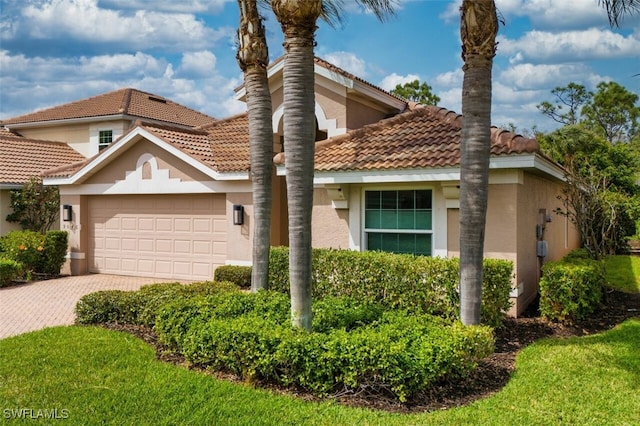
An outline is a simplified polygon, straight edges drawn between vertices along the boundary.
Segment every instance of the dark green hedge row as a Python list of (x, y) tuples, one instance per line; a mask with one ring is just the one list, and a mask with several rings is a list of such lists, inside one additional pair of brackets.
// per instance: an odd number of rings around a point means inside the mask
[(157, 311), (161, 306), (177, 298), (237, 291), (238, 287), (234, 283), (224, 282), (202, 282), (185, 285), (178, 283), (169, 283), (153, 284), (142, 287), (137, 291), (108, 290), (91, 293), (84, 296), (77, 303), (75, 309), (77, 324), (90, 324), (113, 323), (146, 325), (150, 327), (154, 325)]
[(604, 266), (601, 261), (593, 260), (583, 255), (581, 251), (577, 251), (557, 262), (549, 262), (542, 267), (542, 277), (540, 281), (540, 311), (541, 315), (554, 321), (569, 323), (586, 318), (598, 308), (602, 298), (602, 290), (606, 282)]
[(214, 275), (214, 281), (225, 281), (234, 283), (240, 287), (245, 288), (251, 288), (251, 273), (252, 269), (250, 266), (224, 265), (216, 268)]
[(451, 324), (440, 318), (403, 311), (384, 311), (381, 306), (353, 299), (328, 297), (314, 302), (315, 332), (309, 333), (294, 329), (289, 325), (289, 299), (283, 293), (263, 291), (256, 294), (239, 293), (177, 299), (160, 308), (155, 327), (162, 342), (180, 351), (190, 361), (199, 365), (236, 374), (245, 380), (264, 381), (302, 388), (318, 394), (327, 394), (339, 389), (361, 389), (390, 390), (401, 402), (417, 392), (423, 391), (440, 379), (462, 377), (474, 367), (474, 361), (491, 353), (493, 349), (493, 334), (489, 327), (465, 327), (457, 323)]
[(68, 233), (65, 231), (49, 231), (45, 234), (40, 233), (33, 231), (13, 231), (8, 234), (0, 238), (0, 248), (1, 256), (7, 259), (13, 260), (21, 264), (25, 274), (40, 273), (52, 275), (56, 275), (60, 273), (61, 268), (65, 261), (68, 247)]
[[(327, 296), (349, 296), (361, 300), (380, 303), (387, 307), (395, 309), (407, 309), (417, 312), (441, 316), (451, 319), (459, 318), (459, 259), (451, 259), (395, 254), (371, 251), (360, 252), (348, 250), (313, 249), (313, 269), (312, 288), (314, 298), (323, 298)], [(484, 263), (484, 277), (482, 299), (482, 320), (485, 325), (497, 326), (501, 323), (504, 313), (511, 305), (509, 294), (512, 285), (513, 265), (511, 261), (487, 259)], [(271, 248), (270, 256), (269, 281), (270, 289), (289, 293), (289, 252), (287, 247)]]

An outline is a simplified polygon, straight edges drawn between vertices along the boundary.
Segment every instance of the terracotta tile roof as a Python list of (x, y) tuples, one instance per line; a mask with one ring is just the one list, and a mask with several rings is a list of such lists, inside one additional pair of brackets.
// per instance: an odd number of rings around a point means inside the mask
[[(248, 118), (246, 113), (211, 123), (207, 126), (190, 129), (142, 122), (138, 121), (130, 131), (134, 131), (136, 127), (141, 127), (190, 156), (220, 173), (239, 172), (245, 172), (249, 170)], [(69, 177), (93, 160), (92, 158), (81, 162), (49, 171), (44, 175), (51, 178)], [(98, 155), (115, 148), (117, 144), (115, 142)]]
[(42, 175), (44, 171), (53, 168), (83, 160), (86, 158), (63, 142), (59, 142), (29, 139), (1, 130), (0, 135), (0, 184), (21, 184), (27, 181), (31, 176)]
[[(443, 108), (428, 106), (412, 105), (410, 110), (395, 116), (316, 144), (316, 171), (374, 170), (451, 167), (459, 166), (460, 161), (460, 145), (462, 116)], [(492, 128), (491, 133), (492, 143), (490, 152), (493, 156), (538, 152), (539, 147), (536, 141), (500, 129)], [(281, 155), (275, 160), (282, 162)]]
[(145, 119), (157, 120), (175, 124), (195, 127), (210, 123), (216, 119), (157, 95), (129, 88), (125, 88), (92, 97), (61, 105), (5, 120), (0, 123), (7, 125), (93, 117), (129, 115)]

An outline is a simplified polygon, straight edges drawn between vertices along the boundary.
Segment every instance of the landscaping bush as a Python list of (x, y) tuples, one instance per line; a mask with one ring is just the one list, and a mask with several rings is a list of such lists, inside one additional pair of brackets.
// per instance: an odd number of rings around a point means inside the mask
[[(362, 252), (347, 250), (313, 249), (312, 286), (313, 297), (319, 299), (329, 296), (349, 296), (357, 299), (378, 303), (392, 309), (409, 309), (416, 312), (437, 315), (452, 319), (458, 318), (459, 314), (459, 264), (458, 259), (437, 258), (370, 251)], [(494, 326), (500, 325), (504, 312), (510, 308), (510, 293), (513, 264), (505, 260), (485, 260), (484, 265), (483, 300), (483, 323)], [(271, 248), (270, 258), (269, 279), (270, 289), (289, 293), (288, 258), (288, 248), (284, 247)]]
[(131, 292), (110, 290), (91, 293), (82, 297), (76, 305), (76, 324), (123, 323), (152, 326), (155, 322), (157, 312), (161, 306), (176, 299), (187, 300), (191, 297), (233, 292), (239, 290), (235, 284), (227, 282), (201, 282), (185, 285), (177, 283), (162, 283), (143, 286), (140, 290)]
[(1, 238), (0, 239), (0, 246), (2, 246), (3, 256), (16, 261), (22, 265), (25, 274), (39, 273), (51, 275), (56, 275), (60, 273), (61, 268), (65, 261), (68, 243), (68, 235), (66, 231), (49, 231), (45, 234), (33, 231), (26, 230), (24, 231), (13, 231)]
[(60, 274), (61, 269), (65, 261), (68, 248), (68, 233), (65, 231), (48, 231), (45, 235), (42, 254), (44, 258), (42, 262), (42, 269), (35, 272), (40, 272), (51, 275), (56, 275)]
[(558, 262), (550, 262), (543, 266), (542, 271), (543, 276), (540, 281), (540, 309), (541, 315), (554, 321), (569, 323), (585, 318), (597, 309), (602, 297), (602, 289), (606, 282), (604, 267), (602, 262), (578, 256), (570, 256), (568, 260), (564, 259)]
[(0, 257), (0, 288), (9, 285), (12, 281), (20, 276), (22, 272), (22, 268), (20, 264), (13, 260)]
[[(317, 302), (313, 305), (323, 332), (310, 333), (292, 328), (288, 321), (288, 304), (283, 295), (272, 292), (260, 292), (256, 294), (236, 294), (233, 302), (220, 303), (225, 298), (207, 297), (173, 302), (162, 307), (157, 318), (156, 329), (161, 341), (178, 349), (191, 362), (201, 366), (233, 373), (245, 380), (256, 381), (262, 380), (301, 388), (321, 395), (345, 388), (355, 390), (363, 388), (380, 391), (389, 390), (402, 401), (414, 394), (426, 389), (438, 380), (463, 376), (474, 367), (474, 360), (489, 355), (493, 348), (492, 330), (487, 327), (465, 327), (458, 323), (452, 325), (440, 318), (413, 314), (407, 311), (389, 312), (377, 316), (375, 320), (369, 315), (353, 314), (366, 312), (368, 305), (354, 300), (338, 301), (319, 307), (324, 302)], [(346, 307), (352, 314), (343, 315), (336, 309), (326, 308), (337, 305)], [(357, 321), (343, 321), (348, 317), (358, 317)], [(259, 310), (254, 300), (263, 300)], [(339, 328), (331, 328), (330, 324), (337, 324)], [(229, 309), (235, 305), (243, 309)]]
[(235, 284), (242, 288), (251, 288), (251, 273), (252, 269), (250, 266), (224, 265), (216, 268), (214, 275), (214, 281), (227, 281)]

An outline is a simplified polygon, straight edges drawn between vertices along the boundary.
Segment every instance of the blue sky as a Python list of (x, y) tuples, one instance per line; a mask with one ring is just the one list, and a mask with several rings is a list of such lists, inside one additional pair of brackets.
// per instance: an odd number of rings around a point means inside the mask
[[(234, 99), (234, 89), (242, 83), (242, 76), (235, 60), (235, 30), (238, 21), (237, 2), (231, 0), (0, 0), (0, 120), (18, 115), (125, 87), (133, 87), (163, 96), (218, 118), (244, 111), (244, 105)], [(604, 13), (595, 0), (495, 0), (505, 25), (500, 26), (498, 51), (493, 70), (493, 124), (503, 126), (512, 123), (522, 130), (535, 126), (543, 130), (552, 130), (557, 125), (537, 111), (536, 105), (545, 100), (552, 100), (551, 89), (574, 81), (593, 90), (599, 81), (614, 80), (637, 94), (640, 89), (640, 52), (640, 16), (625, 18), (620, 28), (611, 28)], [(459, 1), (433, 0), (398, 0), (396, 16), (383, 23), (351, 1), (345, 0), (344, 22), (337, 29), (320, 22), (317, 32), (317, 55), (376, 85), (387, 89), (417, 78), (428, 83), (442, 100), (440, 105), (459, 112), (462, 77), (459, 32)], [(283, 54), (281, 30), (274, 16), (267, 10), (266, 21), (271, 60)]]

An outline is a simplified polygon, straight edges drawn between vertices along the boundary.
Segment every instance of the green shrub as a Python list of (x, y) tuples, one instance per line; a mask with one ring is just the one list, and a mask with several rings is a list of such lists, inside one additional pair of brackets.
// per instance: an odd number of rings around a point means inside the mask
[(0, 257), (0, 288), (9, 285), (12, 281), (20, 276), (22, 272), (22, 266), (17, 262), (15, 260), (7, 259)]
[(251, 273), (252, 269), (250, 266), (224, 265), (216, 268), (214, 275), (214, 281), (226, 281), (231, 282), (242, 288), (251, 288)]
[(38, 232), (28, 231), (13, 231), (2, 237), (0, 240), (4, 252), (3, 257), (14, 260), (22, 265), (25, 273), (39, 272), (43, 269), (44, 259), (42, 253), (44, 250), (45, 235)]
[[(347, 296), (396, 309), (409, 309), (416, 312), (437, 315), (452, 319), (459, 318), (459, 295), (457, 290), (459, 282), (459, 259), (437, 258), (369, 251), (361, 252), (347, 250), (313, 249), (312, 286), (313, 297), (319, 299), (329, 296)], [(489, 325), (496, 326), (500, 324), (505, 311), (510, 307), (510, 294), (513, 264), (505, 260), (485, 260), (484, 265), (483, 300), (483, 322)], [(289, 293), (288, 259), (288, 248), (284, 247), (271, 248), (270, 256), (269, 289)]]
[[(350, 329), (326, 327), (326, 332), (309, 333), (290, 327), (286, 318), (277, 319), (281, 314), (265, 316), (263, 310), (246, 311), (243, 315), (232, 317), (218, 312), (217, 302), (210, 297), (164, 305), (158, 317), (156, 329), (162, 341), (179, 349), (190, 362), (206, 367), (233, 373), (246, 380), (263, 380), (306, 389), (318, 394), (327, 394), (339, 389), (360, 389), (389, 390), (403, 401), (415, 393), (426, 389), (440, 379), (462, 377), (474, 367), (474, 361), (490, 354), (493, 348), (492, 330), (487, 327), (465, 327), (458, 323), (448, 324), (445, 320), (425, 315), (415, 315), (407, 311), (386, 313), (371, 323)], [(277, 300), (278, 296), (264, 291), (264, 297)], [(343, 306), (357, 306), (357, 301), (342, 302)], [(249, 301), (255, 295), (245, 295)]]
[(313, 313), (313, 330), (317, 332), (326, 332), (332, 329), (344, 329), (347, 331), (370, 324), (380, 319), (385, 309), (381, 305), (358, 300), (348, 297), (343, 297), (329, 296), (313, 303), (312, 311)]
[(77, 324), (123, 323), (127, 323), (131, 324), (135, 323), (138, 315), (139, 305), (136, 292), (130, 292), (119, 290), (108, 290), (91, 293), (82, 297), (75, 306), (76, 320)]
[(543, 276), (540, 281), (540, 309), (541, 315), (554, 321), (570, 323), (588, 317), (598, 306), (602, 297), (602, 289), (606, 282), (604, 268), (601, 262), (580, 257), (568, 260), (547, 263), (542, 269)]
[(163, 305), (177, 299), (187, 301), (192, 297), (218, 294), (238, 291), (238, 287), (234, 283), (224, 282), (201, 282), (185, 285), (177, 283), (162, 283), (143, 286), (140, 290), (132, 292), (118, 291), (100, 291), (83, 296), (76, 305), (76, 322), (80, 324), (118, 323), (138, 324), (152, 327), (155, 323), (157, 312)]
[(16, 261), (23, 265), (24, 272), (28, 274), (35, 273), (41, 273), (53, 275), (59, 274), (66, 257), (68, 241), (68, 235), (66, 231), (50, 231), (45, 234), (33, 231), (26, 230), (24, 231), (13, 231), (1, 238), (0, 239), (0, 246), (2, 246), (3, 256)]
[(46, 274), (55, 275), (60, 274), (61, 269), (65, 261), (68, 248), (68, 233), (65, 231), (48, 231), (45, 235), (43, 249), (42, 253), (44, 257), (42, 264), (42, 270), (37, 272), (41, 272)]

